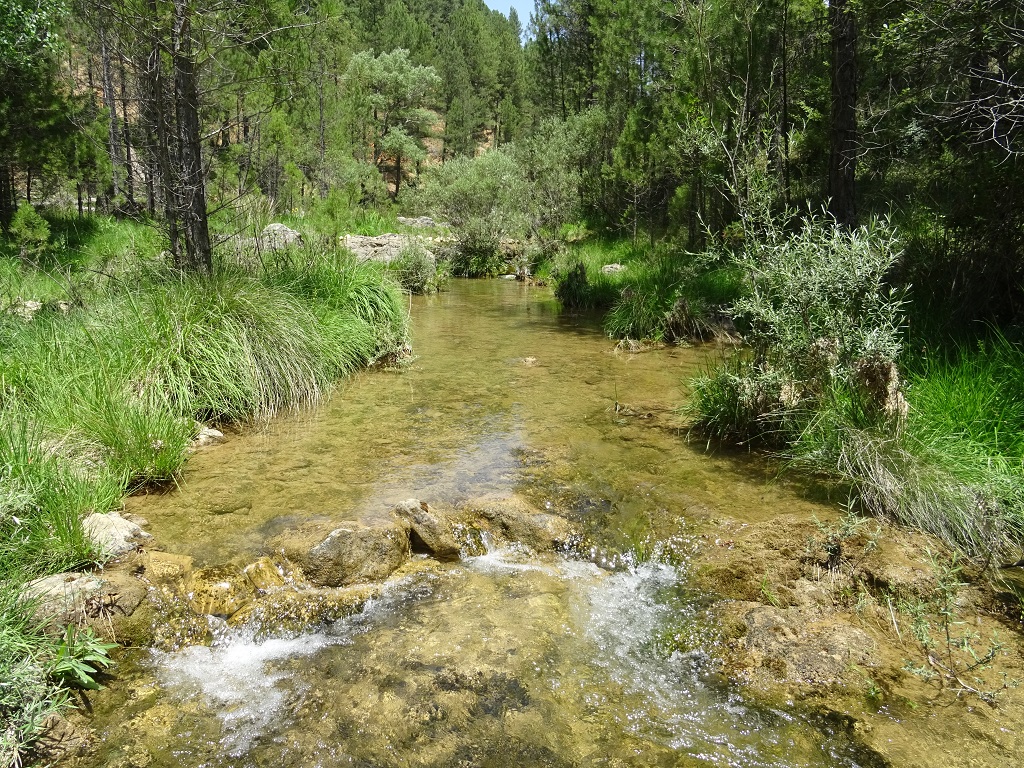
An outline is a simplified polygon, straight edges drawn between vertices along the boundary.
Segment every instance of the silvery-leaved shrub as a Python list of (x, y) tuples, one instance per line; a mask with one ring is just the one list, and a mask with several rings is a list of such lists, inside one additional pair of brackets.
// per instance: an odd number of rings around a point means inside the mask
[(731, 308), (751, 352), (743, 360), (695, 381), (695, 406), (699, 425), (712, 434), (728, 439), (766, 438), (773, 442), (789, 442), (823, 409), (836, 409), (854, 423), (901, 423), (906, 408), (896, 361), (900, 352), (903, 321), (903, 295), (889, 286), (886, 279), (901, 254), (895, 234), (886, 221), (875, 221), (850, 231), (826, 216), (811, 216), (792, 234), (773, 227), (755, 240), (747, 242), (740, 257), (747, 289)]

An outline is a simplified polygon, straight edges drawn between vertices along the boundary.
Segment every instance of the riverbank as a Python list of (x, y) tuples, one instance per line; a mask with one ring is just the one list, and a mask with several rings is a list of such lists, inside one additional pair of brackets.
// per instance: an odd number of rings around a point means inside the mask
[(6, 303), (0, 316), (0, 345), (3, 349), (0, 460), (3, 476), (0, 521), (0, 679), (19, 681), (0, 697), (6, 727), (0, 735), (0, 761), (14, 762), (49, 714), (65, 705), (64, 683), (73, 682), (57, 666), (62, 654), (86, 660), (90, 644), (62, 643), (27, 618), (33, 609), (22, 600), (27, 581), (91, 563), (102, 563), (109, 554), (83, 533), (82, 520), (89, 514), (119, 508), (128, 494), (172, 481), (187, 460), (205, 425), (268, 421), (278, 411), (321, 400), (338, 379), (363, 366), (401, 356), (406, 348), (406, 312), (401, 292), (378, 264), (357, 264), (349, 254), (317, 248), (296, 248), (277, 252), (271, 264), (224, 259), (211, 275), (182, 274), (164, 265), (151, 229), (105, 220), (91, 220), (68, 246), (33, 266), (7, 257), (0, 266)]

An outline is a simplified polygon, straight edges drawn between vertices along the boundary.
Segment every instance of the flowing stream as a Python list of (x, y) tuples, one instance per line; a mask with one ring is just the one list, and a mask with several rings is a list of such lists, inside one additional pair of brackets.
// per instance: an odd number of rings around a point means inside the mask
[(773, 482), (747, 460), (711, 455), (686, 441), (671, 410), (686, 397), (681, 387), (714, 350), (672, 348), (635, 355), (618, 352), (591, 321), (561, 314), (549, 291), (500, 281), (456, 281), (447, 294), (411, 300), (415, 361), (404, 371), (359, 374), (323, 406), (284, 418), (196, 455), (176, 492), (131, 499), (128, 510), (145, 518), (161, 546), (207, 565), (251, 563), (268, 537), (311, 517), (366, 520), (387, 515), (393, 503), (412, 496), (433, 503), (517, 494), (582, 523), (594, 545), (593, 557), (580, 560), (493, 547), (484, 555), (430, 567), (393, 584), (361, 614), (295, 635), (260, 639), (211, 619), (215, 642), (168, 652), (128, 652), (110, 689), (93, 698), (92, 724), (104, 741), (92, 764), (115, 766), (848, 766), (872, 764), (845, 736), (797, 709), (777, 710), (750, 703), (718, 677), (706, 649), (714, 634), (701, 622), (706, 598), (688, 587), (688, 560), (698, 543), (701, 522), (723, 516), (755, 521), (783, 510), (826, 516), (834, 513)]

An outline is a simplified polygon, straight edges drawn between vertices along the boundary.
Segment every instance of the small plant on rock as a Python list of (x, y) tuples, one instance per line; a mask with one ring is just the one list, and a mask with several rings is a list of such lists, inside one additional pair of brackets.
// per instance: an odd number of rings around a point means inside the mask
[(96, 637), (91, 628), (79, 629), (69, 624), (50, 667), (50, 675), (70, 686), (99, 691), (103, 686), (95, 679), (101, 670), (110, 666), (112, 662), (108, 653), (118, 645), (107, 643)]

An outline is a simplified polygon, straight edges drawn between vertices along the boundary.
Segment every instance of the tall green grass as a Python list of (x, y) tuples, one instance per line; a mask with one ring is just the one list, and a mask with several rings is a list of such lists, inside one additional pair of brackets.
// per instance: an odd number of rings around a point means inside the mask
[(961, 346), (906, 361), (908, 413), (901, 431), (859, 428), (848, 418), (821, 412), (813, 429), (807, 429), (792, 448), (797, 464), (831, 472), (847, 483), (867, 510), (936, 535), (957, 550), (985, 563), (1019, 559), (1024, 535), (1024, 348), (996, 334), (972, 346)]
[[(650, 341), (668, 341), (707, 336), (712, 330), (717, 316), (723, 308), (738, 297), (742, 290), (742, 272), (716, 255), (686, 253), (662, 244), (653, 248), (637, 246), (628, 241), (590, 241), (572, 247), (557, 259), (553, 269), (557, 297), (567, 308), (605, 311), (603, 328), (610, 337)], [(624, 270), (608, 273), (602, 269), (609, 264), (621, 264)]]
[[(132, 225), (103, 223), (81, 245), (81, 262), (62, 264), (58, 275), (0, 258), (0, 273), (19, 296), (34, 299), (52, 285), (66, 286), (64, 293), (48, 294), (46, 304), (30, 318), (0, 311), (0, 715), (0, 757), (16, 755), (39, 722), (38, 712), (49, 711), (62, 700), (56, 683), (47, 678), (45, 661), (54, 649), (25, 618), (25, 607), (13, 608), (26, 580), (83, 565), (98, 557), (82, 534), (81, 519), (89, 513), (110, 510), (135, 488), (171, 479), (186, 460), (200, 421), (264, 421), (281, 409), (321, 400), (341, 376), (401, 350), (407, 341), (403, 293), (379, 264), (360, 264), (343, 251), (309, 247), (277, 254), (273, 264), (250, 267), (222, 261), (211, 275), (184, 274), (162, 264), (151, 249), (140, 255), (128, 246), (142, 242)], [(7, 679), (20, 681), (21, 698), (3, 687)], [(104, 251), (113, 242), (126, 250), (119, 259)]]

